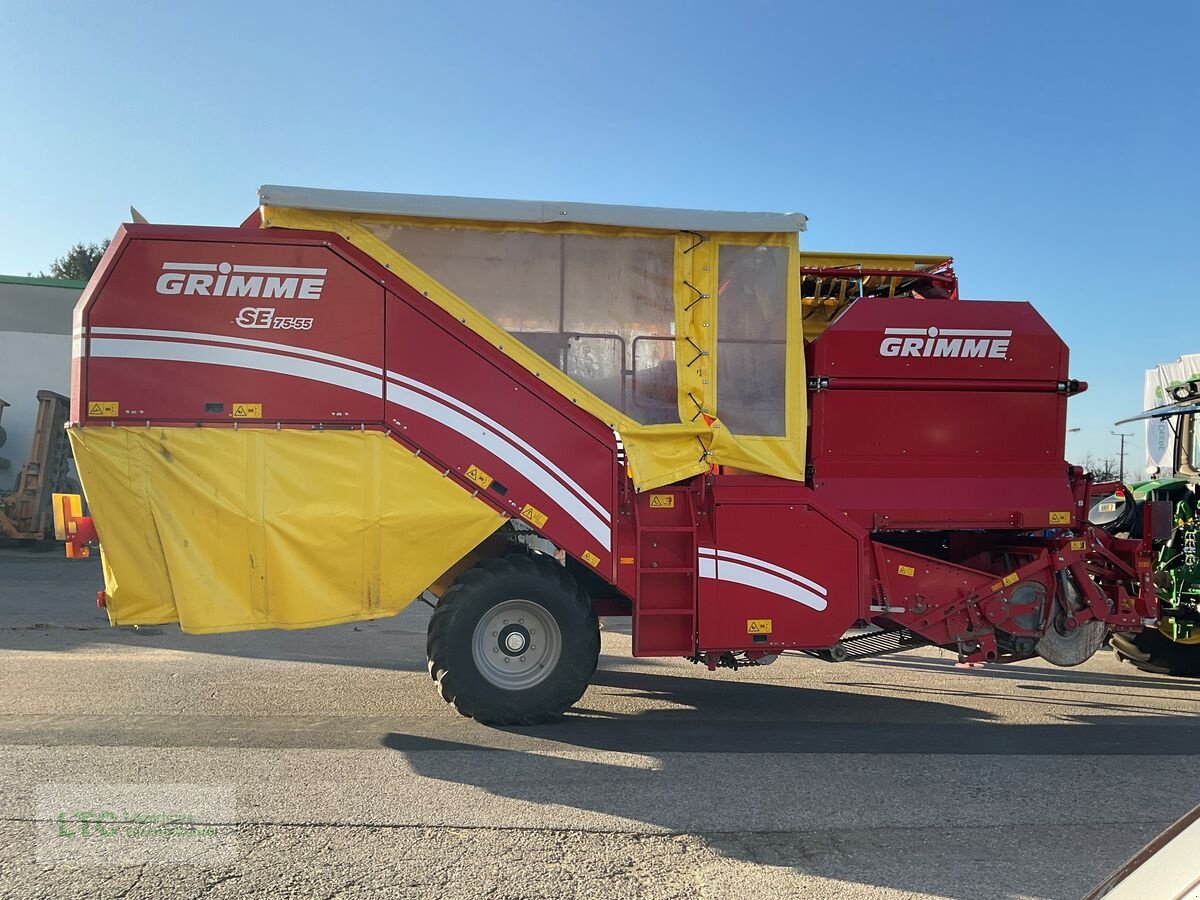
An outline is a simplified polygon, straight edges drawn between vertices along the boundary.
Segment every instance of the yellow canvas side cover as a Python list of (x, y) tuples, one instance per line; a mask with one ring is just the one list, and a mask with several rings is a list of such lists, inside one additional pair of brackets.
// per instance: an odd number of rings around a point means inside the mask
[(443, 572), (503, 524), (502, 516), (382, 433), (250, 429), (117, 427), (68, 429), (75, 458), (101, 541), (108, 613), (112, 625), (179, 623), (185, 632), (202, 633), (270, 628), (302, 628), (389, 616), (402, 611)]

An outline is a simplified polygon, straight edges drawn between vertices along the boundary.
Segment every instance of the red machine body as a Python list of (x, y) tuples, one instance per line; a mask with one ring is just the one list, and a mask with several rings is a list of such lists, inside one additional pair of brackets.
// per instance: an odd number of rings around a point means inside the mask
[[(627, 477), (616, 434), (335, 233), (305, 231), (130, 225), (119, 231), (77, 312), (72, 420), (83, 425), (146, 424), (183, 427), (342, 428), (381, 430), (492, 506), (524, 523), (563, 550), (603, 613), (632, 613), (635, 655), (693, 657), (711, 664), (765, 657), (783, 650), (833, 648), (853, 625), (871, 623), (952, 648), (968, 661), (1027, 658), (1048, 626), (1068, 631), (1094, 619), (1116, 629), (1135, 630), (1156, 614), (1148, 540), (1118, 540), (1086, 523), (1090, 480), (1063, 460), (1067, 397), (1084, 387), (1069, 378), (1067, 348), (1028, 303), (911, 299), (859, 299), (809, 346), (809, 477), (806, 483), (721, 471), (639, 495)], [(472, 477), (473, 468), (488, 472), (488, 484)]]

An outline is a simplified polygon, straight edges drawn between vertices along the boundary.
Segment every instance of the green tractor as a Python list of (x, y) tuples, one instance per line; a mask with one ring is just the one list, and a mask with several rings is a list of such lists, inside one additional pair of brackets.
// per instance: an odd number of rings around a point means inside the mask
[(1116, 424), (1149, 419), (1165, 420), (1173, 437), (1173, 474), (1147, 481), (1128, 484), (1092, 506), (1091, 522), (1111, 532), (1140, 536), (1142, 525), (1141, 505), (1147, 500), (1168, 501), (1173, 509), (1173, 527), (1169, 538), (1156, 545), (1156, 585), (1161, 614), (1156, 628), (1148, 628), (1136, 636), (1111, 635), (1111, 645), (1120, 657), (1151, 673), (1181, 676), (1200, 676), (1200, 520), (1197, 513), (1200, 502), (1200, 474), (1197, 467), (1196, 417), (1200, 410), (1200, 381), (1191, 380), (1168, 386), (1172, 402)]

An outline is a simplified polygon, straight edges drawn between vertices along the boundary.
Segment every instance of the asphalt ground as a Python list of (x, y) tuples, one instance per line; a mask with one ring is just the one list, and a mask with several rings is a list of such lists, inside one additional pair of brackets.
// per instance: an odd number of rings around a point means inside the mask
[[(4, 897), (434, 897), (439, 898), (1078, 897), (1200, 799), (1200, 682), (1141, 674), (1103, 652), (1081, 668), (1064, 670), (1039, 663), (964, 669), (948, 654), (932, 649), (842, 665), (789, 656), (768, 667), (712, 673), (681, 660), (632, 660), (627, 624), (613, 620), (604, 632), (600, 668), (579, 706), (559, 723), (528, 729), (490, 729), (459, 717), (440, 701), (425, 669), (424, 636), (429, 610), (418, 603), (397, 618), (310, 631), (188, 636), (175, 627), (112, 630), (93, 600), (101, 578), (95, 561), (69, 562), (54, 555), (0, 551), (0, 888)], [(36, 801), (48, 785), (167, 784), (201, 784), (234, 797), (234, 809), (205, 825), (232, 849), (232, 861), (129, 864), (111, 850), (106, 864), (38, 861), (50, 820)]]

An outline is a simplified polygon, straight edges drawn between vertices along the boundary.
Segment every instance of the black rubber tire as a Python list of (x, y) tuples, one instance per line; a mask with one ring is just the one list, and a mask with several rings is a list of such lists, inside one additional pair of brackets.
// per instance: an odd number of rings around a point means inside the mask
[[(442, 698), (462, 715), (488, 725), (506, 726), (539, 724), (556, 719), (582, 697), (598, 663), (600, 644), (599, 625), (590, 600), (566, 569), (545, 554), (513, 554), (485, 560), (463, 574), (442, 597), (429, 621), (427, 643), (428, 666)], [(518, 598), (537, 603), (553, 616), (561, 632), (561, 653), (553, 671), (541, 682), (527, 689), (511, 690), (495, 686), (480, 673), (471, 654), (474, 630), (487, 611), (501, 602)]]
[(1143, 661), (1120, 654), (1138, 668), (1150, 673), (1186, 677), (1200, 677), (1200, 644), (1180, 644), (1172, 641), (1156, 629), (1150, 628), (1136, 635), (1132, 640), (1137, 649), (1149, 655), (1149, 659)]

